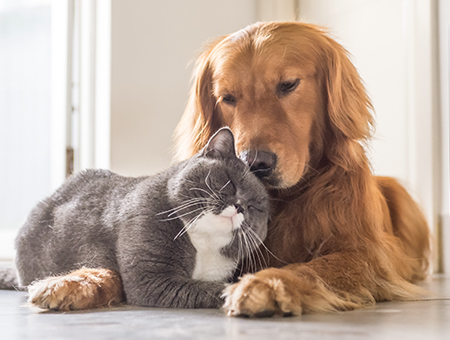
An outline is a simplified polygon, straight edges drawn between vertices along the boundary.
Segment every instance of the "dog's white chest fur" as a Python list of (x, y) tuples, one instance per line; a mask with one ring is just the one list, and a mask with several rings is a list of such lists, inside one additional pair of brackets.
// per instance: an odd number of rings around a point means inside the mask
[(224, 281), (232, 274), (235, 269), (236, 265), (235, 261), (221, 254), (219, 250), (231, 242), (233, 233), (233, 229), (239, 228), (244, 219), (243, 214), (237, 212), (235, 206), (228, 206), (219, 216), (212, 213), (206, 213), (192, 226), (187, 231), (191, 241), (197, 251), (195, 267), (192, 278), (195, 279), (209, 281)]

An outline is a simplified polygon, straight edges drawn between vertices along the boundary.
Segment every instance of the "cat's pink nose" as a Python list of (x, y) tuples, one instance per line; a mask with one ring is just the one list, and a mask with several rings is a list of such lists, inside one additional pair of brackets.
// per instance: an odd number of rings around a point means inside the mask
[(230, 218), (236, 215), (237, 215), (237, 210), (235, 206), (231, 205), (221, 212), (223, 213), (219, 214), (224, 217)]

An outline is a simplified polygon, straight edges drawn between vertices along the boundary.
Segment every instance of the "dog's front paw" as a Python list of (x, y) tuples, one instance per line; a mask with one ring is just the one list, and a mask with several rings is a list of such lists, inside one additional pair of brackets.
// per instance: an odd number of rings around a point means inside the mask
[(84, 298), (85, 293), (81, 292), (82, 282), (83, 279), (77, 276), (60, 276), (58, 277), (51, 277), (34, 282), (28, 287), (29, 297), (28, 302), (29, 302), (38, 307), (43, 309), (64, 310), (79, 309), (80, 300), (81, 294)]
[(239, 282), (226, 288), (224, 292), (225, 301), (224, 308), (229, 316), (269, 317), (276, 314), (285, 316), (292, 315), (302, 315), (301, 301), (297, 293), (289, 288), (281, 277), (274, 276), (270, 277), (248, 274), (243, 276)]
[(110, 305), (119, 303), (124, 300), (120, 278), (116, 273), (105, 269), (93, 269), (83, 268), (67, 275), (55, 277), (49, 277), (45, 279), (33, 282), (28, 288), (29, 296), (28, 302), (40, 308), (64, 311), (104, 307)]

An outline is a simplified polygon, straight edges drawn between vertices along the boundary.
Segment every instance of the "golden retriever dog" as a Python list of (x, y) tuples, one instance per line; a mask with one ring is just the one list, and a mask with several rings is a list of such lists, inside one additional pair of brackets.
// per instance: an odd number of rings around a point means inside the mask
[(272, 199), (271, 220), (266, 241), (268, 268), (243, 275), (240, 281), (226, 289), (225, 307), (229, 315), (249, 315), (295, 314), (352, 309), (380, 301), (412, 299), (421, 291), (411, 283), (426, 276), (430, 254), (429, 230), (423, 214), (404, 188), (393, 179), (376, 177), (372, 173), (364, 148), (373, 127), (372, 106), (361, 80), (345, 49), (318, 26), (295, 22), (271, 22), (255, 24), (217, 40), (200, 55), (194, 76), (194, 82), (188, 105), (177, 129), (178, 159), (188, 158), (205, 146), (210, 136), (222, 126), (229, 126), (235, 135), (237, 152), (268, 187)]
[[(205, 49), (198, 60), (190, 99), (176, 132), (178, 159), (187, 159), (203, 148), (211, 136), (221, 127), (229, 126), (235, 135), (237, 154), (250, 165), (252, 171), (267, 185), (271, 198), (271, 217), (265, 245), (246, 268), (253, 268), (252, 272), (242, 273), (240, 280), (227, 288), (224, 293), (224, 309), (233, 316), (299, 315), (303, 313), (354, 309), (380, 301), (415, 299), (423, 292), (412, 283), (426, 276), (430, 254), (429, 230), (420, 209), (403, 187), (393, 179), (376, 177), (372, 173), (364, 148), (373, 127), (372, 106), (357, 71), (348, 58), (347, 51), (318, 26), (295, 22), (256, 23), (233, 34), (222, 37)], [(74, 287), (66, 285), (52, 295), (70, 298), (71, 308), (84, 309), (110, 305), (124, 300), (121, 278), (111, 270), (83, 268), (71, 274), (84, 278)]]

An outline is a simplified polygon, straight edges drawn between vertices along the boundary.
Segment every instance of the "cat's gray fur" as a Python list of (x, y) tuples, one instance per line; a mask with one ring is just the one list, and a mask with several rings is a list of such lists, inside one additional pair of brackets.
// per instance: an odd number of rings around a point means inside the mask
[[(224, 282), (204, 281), (192, 279), (196, 258), (196, 250), (187, 233), (179, 234), (186, 224), (200, 213), (199, 208), (210, 209), (217, 215), (226, 207), (240, 202), (245, 220), (241, 229), (251, 228), (246, 237), (256, 234), (253, 242), (242, 241), (242, 230), (233, 230), (233, 241), (221, 250), (222, 254), (238, 262), (265, 239), (268, 216), (268, 196), (262, 184), (235, 155), (233, 134), (226, 127), (215, 134), (204, 150), (190, 159), (180, 163), (153, 177), (126, 178), (105, 170), (89, 170), (73, 176), (58, 190), (34, 209), (20, 231), (16, 241), (17, 254), (16, 263), (21, 286), (28, 285), (38, 279), (71, 271), (82, 267), (111, 269), (120, 273), (128, 303), (145, 306), (197, 308), (218, 308), (222, 303), (220, 296), (225, 286)], [(198, 204), (184, 205), (191, 198), (201, 198)], [(245, 244), (249, 247), (246, 251), (241, 250)]]

